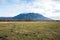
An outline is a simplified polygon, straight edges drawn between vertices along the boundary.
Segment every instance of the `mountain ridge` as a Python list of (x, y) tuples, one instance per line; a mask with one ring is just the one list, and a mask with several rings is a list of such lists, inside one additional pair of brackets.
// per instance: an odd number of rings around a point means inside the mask
[(46, 17), (40, 14), (36, 13), (22, 13), (13, 17), (0, 17), (0, 20), (21, 20), (25, 21), (27, 20), (30, 21), (28, 20), (35, 21), (46, 20), (53, 20), (51, 19)]
[(21, 14), (20, 14), (16, 16), (13, 17), (13, 19), (17, 19), (24, 20), (53, 20), (51, 19), (43, 16), (43, 15), (36, 13), (25, 13), (27, 14), (23, 13)]

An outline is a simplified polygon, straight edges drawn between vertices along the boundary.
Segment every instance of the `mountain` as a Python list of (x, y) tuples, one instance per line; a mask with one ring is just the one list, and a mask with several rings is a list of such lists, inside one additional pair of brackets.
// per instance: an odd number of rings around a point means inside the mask
[(0, 21), (7, 20), (13, 20), (13, 17), (0, 17)]
[(43, 16), (43, 15), (36, 13), (25, 13), (27, 14), (23, 13), (18, 15), (14, 17), (13, 18), (13, 19), (18, 20), (53, 20), (51, 19)]

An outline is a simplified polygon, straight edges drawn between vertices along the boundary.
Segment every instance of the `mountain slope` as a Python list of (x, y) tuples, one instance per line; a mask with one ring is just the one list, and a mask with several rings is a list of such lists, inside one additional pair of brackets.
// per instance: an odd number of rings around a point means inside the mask
[(43, 16), (43, 15), (36, 13), (28, 13), (26, 14), (20, 14), (14, 17), (13, 18), (13, 19), (24, 20), (52, 20), (48, 18)]

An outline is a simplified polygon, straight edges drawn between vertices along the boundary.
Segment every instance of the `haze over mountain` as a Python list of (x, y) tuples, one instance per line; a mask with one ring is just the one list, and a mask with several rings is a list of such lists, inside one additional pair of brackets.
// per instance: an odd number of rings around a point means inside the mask
[(14, 17), (13, 18), (13, 19), (24, 20), (51, 20), (51, 19), (43, 16), (43, 15), (36, 13), (25, 13), (27, 14), (23, 13), (18, 15)]

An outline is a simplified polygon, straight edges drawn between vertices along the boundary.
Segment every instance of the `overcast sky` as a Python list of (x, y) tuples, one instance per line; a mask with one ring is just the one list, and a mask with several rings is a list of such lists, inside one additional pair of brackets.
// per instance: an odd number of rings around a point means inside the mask
[(55, 19), (56, 20), (60, 20), (60, 0), (0, 0), (0, 17), (12, 17), (17, 15), (21, 13), (27, 13), (31, 12), (32, 14), (32, 12), (41, 14), (49, 18)]

